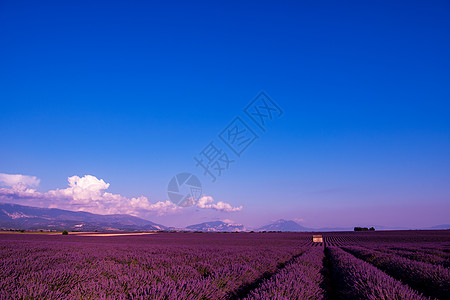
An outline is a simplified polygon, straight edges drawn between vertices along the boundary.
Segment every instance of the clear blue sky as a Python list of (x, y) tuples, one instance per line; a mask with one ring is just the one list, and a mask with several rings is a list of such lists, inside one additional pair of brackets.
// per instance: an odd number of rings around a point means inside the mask
[[(144, 195), (154, 202), (167, 200), (166, 188), (171, 176), (183, 171), (197, 174), (204, 186), (204, 192), (217, 200), (244, 207), (242, 211), (158, 217), (152, 219), (168, 225), (227, 218), (256, 227), (278, 218), (303, 219), (303, 225), (312, 227), (375, 224), (416, 227), (450, 223), (450, 1), (282, 1), (175, 2), (171, 1), (9, 1), (0, 0), (0, 173), (33, 175), (41, 180), (38, 190), (43, 192), (67, 187), (67, 176), (92, 174), (110, 184), (109, 192), (130, 197)], [(266, 133), (258, 132), (260, 138), (213, 184), (195, 166), (193, 158), (226, 127), (262, 89), (284, 110), (284, 116), (270, 123)]]

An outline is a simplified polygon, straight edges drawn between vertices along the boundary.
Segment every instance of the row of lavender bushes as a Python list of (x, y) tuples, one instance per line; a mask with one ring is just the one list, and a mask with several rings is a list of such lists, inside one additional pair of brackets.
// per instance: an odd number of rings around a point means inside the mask
[(324, 279), (321, 272), (323, 268), (324, 251), (322, 247), (312, 247), (302, 255), (296, 258), (278, 273), (262, 283), (259, 287), (252, 291), (246, 299), (324, 299), (324, 291), (321, 286)]
[(147, 245), (114, 245), (87, 243), (79, 245), (70, 243), (48, 243), (44, 245), (22, 242), (6, 242), (0, 246), (0, 299), (169, 299), (226, 299), (242, 286), (249, 284), (259, 278), (266, 272), (275, 272), (279, 264), (284, 263), (304, 250), (294, 247), (248, 247), (244, 246), (226, 247), (216, 247), (200, 245), (187, 247), (179, 246)]
[(391, 253), (410, 259), (442, 266), (448, 268), (450, 267), (450, 254), (443, 251), (439, 249), (429, 249), (416, 246), (412, 247), (409, 245), (404, 245), (400, 244), (393, 247), (388, 245), (383, 246), (373, 245), (363, 245), (367, 248), (370, 248), (375, 250), (379, 250), (383, 252)]
[(342, 299), (367, 299), (371, 300), (380, 299), (415, 299), (427, 299), (399, 281), (388, 275), (370, 264), (363, 261), (337, 247), (330, 247), (326, 249), (330, 259), (334, 287), (337, 298)]
[[(408, 259), (397, 254), (414, 253), (418, 245), (410, 249), (405, 245), (383, 245), (372, 243), (362, 243), (367, 247), (376, 248), (380, 251), (350, 245), (343, 247), (345, 251), (337, 247), (330, 247), (326, 249), (331, 267), (331, 281), (327, 281), (322, 275), (324, 254), (323, 247), (316, 242), (315, 247), (305, 246), (312, 241), (297, 242), (295, 236), (284, 245), (262, 244), (260, 239), (250, 240), (238, 240), (230, 244), (229, 240), (216, 235), (213, 239), (200, 237), (178, 240), (161, 235), (163, 242), (154, 245), (155, 239), (131, 239), (132, 243), (117, 239), (83, 239), (81, 243), (76, 237), (62, 242), (51, 242), (1, 241), (0, 246), (0, 299), (222, 299), (234, 298), (243, 287), (250, 286), (267, 273), (276, 273), (248, 294), (248, 299), (321, 299), (325, 297), (323, 283), (331, 284), (334, 289), (328, 290), (329, 296), (344, 299), (427, 299), (419, 293), (442, 299), (449, 299), (449, 270), (441, 266)], [(448, 258), (444, 248), (436, 246), (431, 249), (423, 249), (424, 257), (431, 255)], [(279, 265), (291, 261), (280, 270)], [(410, 286), (403, 285), (399, 280)], [(294, 259), (290, 258), (302, 254)]]
[(372, 264), (397, 279), (407, 284), (418, 291), (422, 292), (426, 295), (440, 299), (450, 299), (450, 270), (442, 266), (413, 260), (391, 253), (387, 253), (361, 247), (344, 247), (343, 249), (364, 260)]

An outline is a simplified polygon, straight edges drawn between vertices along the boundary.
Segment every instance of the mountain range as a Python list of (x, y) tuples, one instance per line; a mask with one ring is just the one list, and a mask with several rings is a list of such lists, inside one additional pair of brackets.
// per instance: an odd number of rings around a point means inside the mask
[(295, 222), (296, 221), (288, 220), (281, 219), (276, 221), (275, 222), (264, 226), (257, 229), (257, 231), (278, 231), (289, 232), (308, 231), (312, 231), (313, 229), (302, 226)]
[(194, 231), (215, 232), (231, 232), (244, 231), (246, 230), (243, 224), (234, 224), (221, 221), (213, 221), (211, 222), (206, 222), (199, 224), (187, 226), (186, 229)]
[(156, 223), (133, 216), (124, 214), (102, 215), (79, 211), (77, 212), (51, 208), (41, 208), (5, 203), (0, 203), (0, 228), (9, 229), (14, 229), (37, 230), (42, 229), (59, 231), (64, 230), (91, 231), (97, 230), (102, 231), (143, 231), (166, 230), (167, 227)]
[[(162, 225), (137, 217), (125, 214), (103, 215), (79, 211), (78, 212), (52, 208), (40, 208), (7, 203), (0, 203), (0, 229), (50, 230), (63, 231), (61, 230), (76, 231), (155, 231), (166, 230), (189, 231), (220, 232), (234, 232), (247, 231), (244, 225), (221, 221), (206, 222), (188, 226), (184, 228), (175, 228)], [(280, 219), (270, 224), (260, 227), (254, 231), (310, 232), (341, 231), (353, 231), (353, 227), (333, 227), (311, 228), (305, 227), (292, 220), (288, 220)], [(393, 227), (374, 225), (377, 230), (404, 230), (410, 228)], [(450, 225), (439, 225), (422, 229), (450, 229)]]

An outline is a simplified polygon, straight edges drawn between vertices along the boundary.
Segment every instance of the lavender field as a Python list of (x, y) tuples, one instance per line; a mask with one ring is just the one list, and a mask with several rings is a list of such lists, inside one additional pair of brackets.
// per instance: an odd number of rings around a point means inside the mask
[(28, 234), (0, 234), (0, 299), (450, 299), (450, 231), (392, 231), (388, 232), (351, 232), (321, 233), (324, 239), (323, 243), (312, 243), (312, 233), (160, 233), (138, 236), (92, 236)]

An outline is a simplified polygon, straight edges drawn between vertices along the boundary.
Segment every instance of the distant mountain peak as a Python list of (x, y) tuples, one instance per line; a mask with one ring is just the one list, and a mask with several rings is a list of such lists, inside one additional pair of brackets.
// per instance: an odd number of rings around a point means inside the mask
[(230, 222), (218, 221), (209, 221), (211, 222), (206, 222), (198, 224), (191, 225), (186, 227), (186, 229), (195, 231), (216, 232), (227, 232), (244, 231), (246, 230), (243, 224), (235, 224)]
[(311, 231), (311, 229), (298, 224), (298, 223), (292, 220), (290, 220), (280, 219), (270, 224), (263, 226), (258, 229), (258, 231), (294, 231), (292, 232), (301, 231)]

